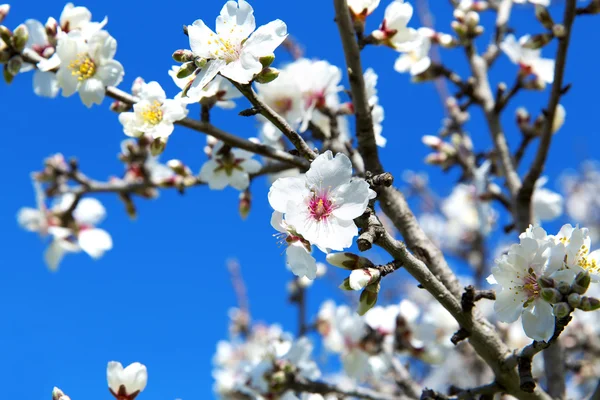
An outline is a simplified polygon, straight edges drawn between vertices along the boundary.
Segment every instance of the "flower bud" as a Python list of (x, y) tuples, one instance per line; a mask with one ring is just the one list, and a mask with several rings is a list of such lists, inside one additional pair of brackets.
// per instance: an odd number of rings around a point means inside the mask
[(541, 276), (537, 281), (538, 285), (542, 288), (554, 288), (556, 284), (556, 282), (551, 278), (545, 276)]
[(467, 27), (462, 23), (457, 21), (452, 21), (451, 23), (451, 27), (459, 37), (463, 37), (465, 36), (467, 31)]
[(565, 121), (566, 115), (566, 109), (560, 104), (558, 104), (556, 108), (555, 114), (552, 126), (552, 132), (553, 134), (557, 132), (561, 128)]
[(131, 105), (117, 100), (116, 100), (110, 104), (109, 109), (114, 112), (119, 113), (128, 111), (131, 107)]
[(599, 300), (595, 298), (586, 296), (582, 296), (581, 298), (581, 302), (579, 308), (584, 311), (594, 311), (599, 309), (600, 307), (600, 300)]
[(526, 108), (523, 107), (519, 107), (516, 111), (516, 120), (517, 124), (520, 129), (523, 129), (529, 125), (530, 121), (531, 118), (529, 113)]
[(454, 10), (453, 15), (454, 19), (455, 19), (460, 22), (463, 22), (466, 14), (465, 13), (464, 11), (458, 8)]
[(555, 24), (552, 28), (552, 34), (556, 37), (560, 39), (565, 37), (566, 33), (566, 29), (564, 25), (560, 24)]
[(478, 13), (474, 11), (470, 11), (465, 14), (465, 16), (464, 21), (467, 27), (470, 28), (474, 28), (478, 25), (480, 21), (480, 17)]
[(550, 30), (554, 27), (554, 22), (551, 16), (546, 7), (538, 4), (536, 4), (535, 7), (535, 15), (539, 22), (546, 28)]
[(48, 37), (52, 38), (56, 37), (58, 33), (58, 29), (59, 25), (57, 21), (53, 17), (49, 17), (45, 25), (45, 30)]
[(568, 297), (568, 301), (569, 305), (573, 308), (579, 308), (579, 307), (581, 303), (581, 298), (580, 294), (576, 293), (571, 293)]
[[(358, 315), (363, 315), (371, 308), (376, 305), (378, 297), (378, 287), (377, 289), (367, 290), (368, 289), (363, 290), (361, 294), (357, 311)], [(379, 287), (379, 284), (373, 286)]]
[(140, 96), (143, 86), (145, 82), (143, 78), (141, 77), (137, 77), (132, 84), (131, 93), (133, 96), (138, 97)]
[(244, 221), (247, 217), (250, 211), (251, 207), (251, 194), (249, 190), (244, 190), (246, 191), (241, 192), (239, 196), (239, 208), (238, 206), (239, 214)]
[(343, 282), (337, 287), (340, 288), (342, 290), (348, 291), (353, 290), (350, 286), (350, 282), (349, 278), (345, 278)]
[(589, 272), (583, 271), (577, 274), (571, 287), (571, 291), (578, 294), (584, 294), (587, 290), (591, 282), (591, 278)]
[(549, 303), (554, 304), (560, 302), (563, 296), (562, 295), (557, 289), (551, 288), (542, 288), (541, 291), (541, 297), (546, 301)]
[(70, 397), (64, 394), (62, 390), (56, 387), (54, 387), (52, 391), (52, 400), (70, 400)]
[(264, 56), (259, 58), (259, 60), (263, 68), (268, 68), (272, 64), (275, 59), (275, 55), (273, 54), (269, 54), (271, 55)]
[(568, 303), (564, 302), (559, 302), (553, 306), (553, 309), (555, 317), (559, 318), (563, 318), (567, 316), (572, 310)]
[(173, 60), (177, 62), (183, 63), (190, 62), (194, 60), (195, 56), (192, 51), (188, 50), (180, 49), (181, 50), (176, 50), (172, 55)]
[(539, 49), (547, 45), (554, 38), (554, 34), (550, 33), (544, 33), (540, 34), (533, 35), (523, 44), (522, 48), (533, 49)]
[(185, 164), (181, 161), (177, 159), (170, 159), (166, 164), (172, 171), (179, 175), (183, 176), (187, 175), (186, 172), (186, 168)]
[(7, 50), (0, 50), (0, 64), (5, 64), (11, 57), (11, 52)]
[(448, 157), (446, 153), (431, 153), (427, 155), (425, 159), (425, 163), (432, 165), (441, 165), (445, 163), (448, 159)]
[(255, 78), (254, 80), (259, 83), (265, 84), (271, 82), (276, 79), (279, 75), (279, 71), (278, 70), (274, 68), (268, 67), (269, 68), (264, 68)]
[(368, 268), (362, 269), (353, 270), (350, 275), (349, 280), (349, 285), (352, 290), (360, 290), (364, 288), (369, 285), (379, 281), (381, 274), (379, 270), (374, 268)]
[(194, 60), (195, 65), (199, 68), (201, 69), (205, 67), (207, 63), (207, 60), (203, 58), (199, 57), (196, 57)]
[(457, 45), (457, 41), (452, 37), (452, 35), (444, 33), (441, 33), (436, 36), (437, 40), (437, 41), (441, 47), (447, 48), (451, 48), (456, 46)]
[(0, 7), (0, 23), (2, 23), (8, 14), (10, 10), (10, 5), (8, 4), (1, 4)]
[(2, 25), (0, 25), (0, 39), (8, 46), (12, 46), (11, 40), (12, 36), (12, 32), (6, 27)]
[(359, 256), (349, 252), (340, 252), (336, 253), (329, 253), (326, 257), (327, 262), (332, 265), (343, 269), (350, 270), (370, 268), (374, 267), (374, 264), (368, 259), (364, 257)]
[(430, 135), (424, 135), (422, 138), (422, 143), (435, 150), (439, 150), (443, 142), (442, 139), (436, 136)]
[(11, 75), (16, 76), (19, 72), (22, 66), (23, 62), (23, 61), (20, 55), (15, 55), (7, 62), (6, 67), (7, 70)]
[(155, 156), (162, 154), (166, 148), (167, 140), (166, 138), (157, 138), (152, 141), (152, 142), (150, 146), (150, 150), (152, 155)]
[(25, 47), (26, 44), (29, 38), (29, 33), (25, 24), (20, 24), (14, 31), (12, 40), (13, 44), (13, 47), (16, 52), (21, 53)]
[(193, 62), (187, 62), (181, 66), (176, 75), (178, 77), (177, 78), (181, 79), (185, 78), (189, 76), (195, 72), (197, 68), (196, 64)]
[(568, 295), (571, 291), (571, 286), (569, 283), (562, 281), (558, 283), (557, 287), (558, 291), (564, 295)]

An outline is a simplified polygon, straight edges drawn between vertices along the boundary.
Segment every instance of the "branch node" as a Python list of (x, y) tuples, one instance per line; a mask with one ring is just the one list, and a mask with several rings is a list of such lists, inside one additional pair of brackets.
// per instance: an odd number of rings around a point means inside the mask
[(462, 341), (466, 339), (470, 336), (470, 334), (466, 329), (462, 328), (461, 328), (456, 332), (454, 333), (450, 340), (455, 346)]

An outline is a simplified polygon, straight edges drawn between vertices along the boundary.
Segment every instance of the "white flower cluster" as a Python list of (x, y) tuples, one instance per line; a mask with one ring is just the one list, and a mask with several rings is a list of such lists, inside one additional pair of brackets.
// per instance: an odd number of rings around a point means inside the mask
[[(113, 245), (111, 236), (105, 231), (95, 227), (106, 217), (106, 211), (98, 200), (91, 198), (80, 199), (73, 210), (73, 202), (77, 200), (74, 195), (70, 193), (57, 198), (50, 207), (47, 207), (44, 193), (39, 183), (34, 180), (37, 204), (36, 208), (25, 207), (18, 211), (17, 219), (20, 226), (28, 231), (38, 233), (41, 237), (51, 236), (51, 241), (44, 255), (44, 259), (49, 269), (53, 271), (57, 270), (65, 254), (83, 251), (95, 259), (100, 258), (107, 251), (111, 249)], [(72, 209), (72, 221), (65, 220), (63, 217), (66, 211)]]
[(334, 157), (331, 151), (326, 151), (313, 161), (309, 170), (303, 176), (279, 178), (271, 187), (268, 198), (270, 204), (275, 211), (272, 220), (273, 227), (287, 237), (283, 239), (287, 246), (287, 263), (294, 274), (314, 279), (317, 269), (315, 259), (310, 255), (313, 244), (326, 253), (330, 250), (342, 250), (351, 246), (353, 239), (358, 233), (358, 229), (353, 220), (364, 213), (370, 199), (375, 198), (375, 192), (371, 190), (365, 179), (352, 178), (352, 163), (346, 155), (339, 153)]
[(371, 309), (363, 316), (359, 316), (349, 307), (345, 305), (336, 306), (332, 300), (322, 304), (317, 317), (317, 328), (323, 339), (323, 343), (327, 351), (340, 355), (344, 370), (350, 377), (363, 381), (369, 378), (382, 379), (392, 369), (392, 360), (396, 353), (434, 364), (440, 363), (454, 346), (450, 340), (453, 333), (458, 329), (458, 325), (449, 313), (438, 304), (429, 300), (423, 306), (423, 311), (414, 303), (408, 300), (401, 301), (398, 305), (378, 306)]
[(521, 315), (524, 332), (533, 340), (548, 341), (555, 332), (555, 320), (565, 317), (575, 309), (590, 311), (598, 308), (597, 300), (583, 296), (591, 282), (597, 282), (600, 271), (600, 251), (590, 252), (591, 242), (588, 229), (564, 225), (557, 235), (547, 235), (546, 231), (538, 226), (532, 226), (525, 232), (520, 235), (520, 243), (512, 245), (507, 254), (502, 255), (496, 262), (488, 281), (500, 286), (494, 306), (499, 320), (505, 322), (515, 322)]
[[(249, 396), (256, 399), (270, 398), (269, 394), (278, 384), (285, 384), (286, 374), (292, 373), (296, 376), (312, 380), (318, 379), (321, 374), (315, 362), (311, 360), (312, 345), (310, 341), (304, 337), (294, 340), (290, 334), (283, 332), (278, 325), (265, 326), (258, 324), (251, 327), (250, 332), (243, 337), (239, 336), (234, 336), (231, 341), (219, 341), (213, 360), (213, 376), (215, 380), (213, 390), (223, 399), (237, 399), (241, 395)], [(282, 394), (286, 399), (294, 393), (290, 392)]]

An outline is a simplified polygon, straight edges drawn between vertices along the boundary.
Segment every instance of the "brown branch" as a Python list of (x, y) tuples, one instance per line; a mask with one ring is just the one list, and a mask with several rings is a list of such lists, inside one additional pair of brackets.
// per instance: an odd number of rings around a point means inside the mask
[(344, 51), (352, 97), (353, 106), (355, 111), (356, 119), (356, 135), (358, 143), (358, 149), (364, 161), (366, 170), (376, 174), (384, 172), (379, 159), (378, 149), (376, 143), (371, 111), (367, 98), (359, 47), (354, 35), (354, 27), (346, 0), (334, 0), (336, 19), (340, 36)]
[(295, 380), (287, 384), (286, 387), (290, 390), (301, 392), (311, 393), (324, 395), (333, 394), (340, 395), (344, 397), (352, 397), (369, 400), (410, 400), (411, 398), (404, 396), (394, 396), (382, 393), (380, 393), (370, 389), (361, 387), (349, 388), (323, 382), (311, 381), (297, 377)]
[(546, 110), (546, 117), (537, 152), (529, 171), (524, 178), (522, 186), (516, 198), (516, 212), (515, 219), (519, 224), (519, 232), (525, 231), (531, 220), (531, 200), (536, 182), (542, 174), (549, 150), (553, 134), (552, 129), (557, 107), (559, 103), (562, 92), (564, 74), (566, 65), (567, 53), (571, 36), (573, 23), (575, 18), (576, 0), (567, 0), (564, 15), (563, 22), (565, 34), (559, 41), (556, 59), (553, 83), (550, 96)]
[(232, 80), (230, 81), (251, 103), (260, 113), (262, 115), (272, 123), (284, 134), (301, 154), (310, 161), (314, 160), (317, 155), (307, 144), (304, 140), (289, 124), (286, 120), (265, 103), (259, 99), (256, 93), (252, 88), (251, 84), (241, 84)]

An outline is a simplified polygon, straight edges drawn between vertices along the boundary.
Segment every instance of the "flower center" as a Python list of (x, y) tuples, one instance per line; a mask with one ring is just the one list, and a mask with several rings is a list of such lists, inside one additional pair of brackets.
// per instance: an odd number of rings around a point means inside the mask
[(78, 55), (77, 54), (77, 58), (71, 62), (68, 66), (73, 76), (77, 76), (78, 81), (83, 81), (88, 79), (95, 75), (96, 69), (96, 65), (87, 53), (82, 53)]
[(292, 100), (287, 97), (283, 97), (285, 98), (280, 98), (274, 101), (273, 104), (273, 108), (276, 112), (280, 114), (284, 114), (291, 110), (292, 106)]
[[(216, 49), (213, 50), (214, 57), (218, 59), (224, 60), (228, 64), (234, 61), (239, 59), (240, 55), (241, 47), (241, 43), (237, 40), (233, 39), (226, 39), (219, 37), (213, 39), (209, 39), (207, 43), (210, 45), (212, 44), (216, 44)], [(216, 35), (212, 34), (209, 36), (213, 37)], [(230, 32), (233, 33), (234, 29)]]
[(234, 170), (244, 171), (240, 165), (243, 161), (243, 159), (237, 159), (230, 153), (228, 153), (223, 156), (215, 159), (215, 162), (219, 165), (215, 170), (215, 172), (221, 171), (225, 172), (227, 176), (231, 176)]
[(586, 256), (583, 256), (579, 258), (577, 262), (578, 266), (587, 271), (594, 274), (600, 272), (600, 264), (599, 266), (596, 260), (597, 259), (592, 259)]
[(163, 119), (164, 114), (162, 108), (162, 104), (158, 101), (154, 99), (154, 102), (145, 106), (142, 111), (141, 115), (144, 121), (145, 122), (151, 125), (156, 125), (160, 123)]
[(538, 285), (535, 273), (534, 273), (530, 271), (530, 275), (529, 273), (523, 280), (523, 286), (522, 286), (524, 291), (528, 296), (530, 298), (534, 298), (538, 296), (540, 291), (539, 285)]
[(333, 210), (333, 206), (332, 202), (328, 199), (326, 195), (321, 195), (313, 194), (313, 197), (309, 201), (308, 209), (311, 215), (315, 220), (320, 221), (326, 219), (330, 215)]

